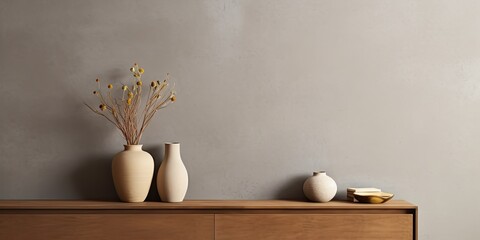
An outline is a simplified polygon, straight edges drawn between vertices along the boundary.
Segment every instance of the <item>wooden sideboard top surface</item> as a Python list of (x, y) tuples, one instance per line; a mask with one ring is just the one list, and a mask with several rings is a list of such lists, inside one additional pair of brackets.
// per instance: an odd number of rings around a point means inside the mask
[(32, 210), (53, 209), (62, 210), (120, 210), (124, 209), (137, 210), (147, 209), (158, 210), (306, 210), (310, 209), (315, 210), (336, 210), (340, 209), (365, 210), (416, 210), (417, 206), (403, 200), (392, 200), (386, 203), (380, 204), (371, 204), (355, 203), (344, 201), (333, 201), (326, 203), (319, 203), (289, 200), (189, 200), (179, 203), (149, 202), (135, 203), (129, 203), (110, 201), (76, 200), (0, 200), (0, 210)]

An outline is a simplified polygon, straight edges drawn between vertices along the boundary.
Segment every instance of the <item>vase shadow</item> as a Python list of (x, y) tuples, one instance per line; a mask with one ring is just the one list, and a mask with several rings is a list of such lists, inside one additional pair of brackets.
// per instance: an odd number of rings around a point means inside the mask
[(295, 176), (288, 179), (286, 183), (281, 186), (274, 194), (275, 198), (285, 200), (292, 200), (307, 201), (307, 200), (303, 193), (303, 184), (305, 180), (309, 177), (309, 174), (300, 174)]
[(76, 190), (76, 194), (79, 195), (80, 199), (97, 200), (111, 200), (120, 201), (116, 194), (111, 171), (111, 155), (104, 155), (98, 156), (85, 157), (77, 161), (82, 163), (74, 170), (72, 176), (74, 186)]
[[(111, 200), (120, 201), (116, 193), (113, 181), (111, 166), (112, 159), (116, 151), (107, 151), (109, 144), (108, 135), (115, 129), (107, 128), (102, 128), (101, 125), (96, 124), (97, 119), (92, 115), (83, 115), (89, 111), (85, 106), (78, 102), (75, 107), (81, 110), (70, 116), (68, 122), (72, 124), (68, 126), (69, 138), (63, 141), (70, 141), (69, 145), (76, 146), (82, 146), (83, 151), (78, 151), (74, 149), (76, 157), (71, 161), (77, 164), (71, 166), (70, 178), (76, 199), (95, 200)], [(97, 136), (92, 138), (91, 136)]]
[(154, 160), (154, 173), (148, 195), (146, 199), (146, 201), (161, 201), (159, 194), (158, 194), (156, 181), (159, 168), (163, 159), (164, 153), (164, 149), (163, 145), (152, 145), (150, 146), (144, 147), (144, 151), (145, 151), (151, 154)]

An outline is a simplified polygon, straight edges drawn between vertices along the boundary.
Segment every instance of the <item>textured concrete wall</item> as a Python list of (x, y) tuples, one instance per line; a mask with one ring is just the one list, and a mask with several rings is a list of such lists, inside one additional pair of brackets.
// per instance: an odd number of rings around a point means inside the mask
[[(135, 61), (146, 67), (146, 79), (155, 79), (170, 71), (177, 81), (178, 102), (160, 112), (145, 135), (143, 143), (160, 164), (164, 141), (182, 141), (182, 156), (189, 171), (191, 182), (187, 197), (191, 199), (243, 199), (302, 198), (301, 185), (313, 170), (324, 169), (338, 182), (341, 199), (347, 186), (371, 186), (395, 193), (397, 199), (406, 199), (420, 206), (420, 239), (477, 239), (480, 235), (477, 219), (480, 214), (477, 201), (480, 196), (476, 188), (480, 166), (480, 6), (478, 1), (337, 1), (272, 1), (117, 1), (111, 0), (71, 1), (44, 1), (0, 0), (0, 199), (85, 198), (116, 199), (110, 172), (111, 157), (122, 148), (123, 141), (118, 131), (83, 106), (84, 101), (93, 102), (92, 92), (97, 77), (118, 83), (129, 77), (128, 67)], [(149, 198), (158, 199), (153, 190)]]

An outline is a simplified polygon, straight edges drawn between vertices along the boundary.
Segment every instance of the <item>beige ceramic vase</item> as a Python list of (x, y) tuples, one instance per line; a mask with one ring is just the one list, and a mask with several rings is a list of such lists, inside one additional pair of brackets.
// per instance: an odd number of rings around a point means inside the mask
[(158, 172), (157, 179), (157, 189), (159, 194), (162, 201), (167, 202), (182, 202), (184, 198), (188, 188), (188, 174), (184, 164), (183, 163), (180, 154), (180, 143), (176, 142), (170, 143), (165, 143), (165, 155)]
[(303, 187), (303, 191), (306, 197), (310, 200), (316, 202), (324, 202), (322, 203), (329, 202), (335, 196), (337, 191), (337, 187), (336, 182), (332, 178), (327, 175), (325, 171), (321, 171), (317, 172), (314, 172), (312, 176), (307, 179), (304, 183)]
[(142, 145), (124, 145), (125, 150), (115, 155), (112, 162), (112, 173), (116, 191), (120, 199), (125, 202), (143, 202), (147, 197), (152, 181), (154, 169), (154, 162), (152, 156), (148, 153), (142, 150)]

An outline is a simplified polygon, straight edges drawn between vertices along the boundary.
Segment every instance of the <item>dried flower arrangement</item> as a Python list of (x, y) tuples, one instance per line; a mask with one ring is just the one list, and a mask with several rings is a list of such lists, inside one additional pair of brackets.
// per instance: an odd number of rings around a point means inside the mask
[(143, 87), (142, 76), (145, 70), (135, 63), (130, 69), (133, 74), (133, 82), (130, 86), (126, 84), (121, 86), (122, 93), (122, 97), (115, 97), (112, 92), (113, 87), (112, 83), (107, 85), (107, 93), (103, 94), (101, 88), (100, 80), (96, 78), (97, 88), (93, 93), (100, 100), (99, 110), (87, 104), (84, 104), (95, 113), (105, 118), (120, 130), (128, 145), (138, 145), (146, 128), (157, 111), (168, 106), (168, 105), (176, 100), (174, 86), (170, 86), (169, 81), (169, 75), (168, 73), (163, 81), (152, 81), (150, 85), (145, 105), (142, 112), (142, 116), (138, 117), (137, 115), (139, 112), (142, 99), (142, 89)]

